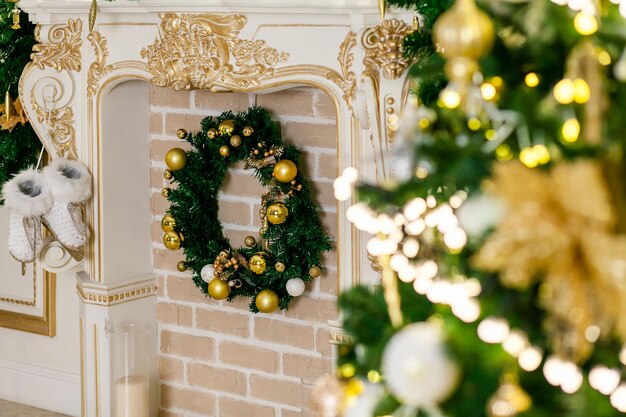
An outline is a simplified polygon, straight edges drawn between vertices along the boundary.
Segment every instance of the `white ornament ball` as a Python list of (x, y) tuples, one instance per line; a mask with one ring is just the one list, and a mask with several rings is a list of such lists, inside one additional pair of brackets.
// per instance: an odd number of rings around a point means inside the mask
[(208, 283), (214, 278), (215, 274), (215, 272), (213, 264), (206, 264), (202, 269), (200, 274), (202, 279), (202, 280)]
[(287, 292), (293, 297), (297, 297), (303, 294), (305, 290), (305, 284), (303, 280), (299, 278), (291, 278), (293, 279), (288, 280), (286, 286)]
[(398, 399), (407, 404), (415, 407), (434, 406), (440, 403), (450, 395), (458, 382), (459, 371), (455, 365), (446, 353), (440, 329), (433, 323), (422, 322), (409, 325), (393, 336), (385, 348), (382, 364), (388, 388)]

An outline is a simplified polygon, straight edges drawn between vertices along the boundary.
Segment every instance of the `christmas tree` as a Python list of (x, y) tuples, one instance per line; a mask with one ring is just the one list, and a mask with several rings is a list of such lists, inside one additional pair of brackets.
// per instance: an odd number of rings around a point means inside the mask
[[(626, 0), (561, 0), (483, 1), (476, 5), (473, 0), (389, 0), (390, 4), (415, 10), (421, 27), (406, 38), (403, 50), (415, 62), (410, 73), (415, 86), (404, 111), (394, 145), (394, 183), (357, 185), (358, 203), (348, 210), (348, 219), (373, 236), (366, 246), (382, 268), (382, 284), (377, 288), (356, 287), (340, 296), (344, 328), (354, 339), (339, 349), (338, 371), (345, 383), (344, 411), (347, 417), (384, 416), (527, 416), (594, 417), (617, 416), (626, 411), (626, 256), (624, 166), (626, 119), (622, 114), (626, 98)], [(350, 168), (336, 182), (337, 195), (345, 199), (357, 176)]]
[(30, 54), (35, 43), (34, 28), (25, 14), (21, 13), (15, 1), (0, 0), (0, 93), (4, 97), (2, 108), (0, 108), (0, 188), (13, 175), (30, 165), (34, 165), (37, 161), (37, 155), (41, 149), (41, 144), (27, 119), (18, 96), (18, 83), (23, 70), (30, 60)]

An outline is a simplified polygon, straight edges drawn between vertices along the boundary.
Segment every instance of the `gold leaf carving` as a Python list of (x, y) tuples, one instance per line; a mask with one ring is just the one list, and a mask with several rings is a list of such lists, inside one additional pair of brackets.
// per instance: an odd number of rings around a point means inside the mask
[[(51, 27), (48, 36), (50, 43), (39, 43), (33, 47), (33, 53), (31, 57), (32, 62), (40, 69), (50, 67), (59, 72), (63, 70), (74, 71), (80, 71), (81, 67), (81, 54), (80, 49), (82, 45), (82, 21), (79, 19), (69, 19), (67, 25), (55, 25)], [(40, 31), (36, 31), (38, 36)]]
[(77, 159), (77, 153), (75, 140), (74, 117), (72, 109), (69, 105), (65, 107), (48, 111), (43, 109), (37, 102), (35, 98), (34, 90), (32, 90), (30, 96), (31, 104), (36, 113), (38, 121), (48, 128), (48, 134), (55, 148), (57, 156), (74, 160)]
[(411, 30), (411, 26), (403, 21), (395, 19), (383, 21), (380, 25), (369, 28), (363, 33), (362, 42), (366, 53), (366, 57), (363, 62), (367, 69), (381, 68), (383, 72), (384, 77), (391, 80), (399, 78), (410, 63), (403, 55), (402, 46), (405, 37)]
[(356, 34), (353, 32), (349, 32), (340, 46), (340, 50), (337, 58), (341, 69), (341, 75), (334, 71), (329, 72), (326, 76), (328, 79), (334, 82), (341, 88), (344, 93), (343, 97), (351, 110), (352, 108), (352, 101), (354, 98), (356, 90), (356, 84), (355, 73), (351, 69), (354, 59), (354, 55), (351, 50), (356, 46)]
[(106, 39), (100, 35), (98, 31), (93, 31), (87, 36), (87, 40), (91, 43), (94, 48), (96, 59), (90, 66), (88, 71), (87, 88), (87, 96), (92, 97), (97, 92), (100, 79), (105, 75), (111, 72), (112, 68), (110, 65), (106, 66), (106, 58), (109, 54), (106, 45)]
[(171, 87), (177, 90), (187, 90), (195, 88), (216, 90), (221, 87), (228, 89), (245, 89), (258, 86), (262, 80), (273, 76), (275, 66), (279, 63), (288, 61), (288, 54), (269, 47), (264, 40), (244, 40), (236, 37), (248, 20), (242, 15), (188, 14), (165, 13), (161, 15), (161, 39), (157, 39), (154, 43), (141, 51), (141, 56), (148, 60), (147, 66), (153, 76), (152, 83), (159, 86)]

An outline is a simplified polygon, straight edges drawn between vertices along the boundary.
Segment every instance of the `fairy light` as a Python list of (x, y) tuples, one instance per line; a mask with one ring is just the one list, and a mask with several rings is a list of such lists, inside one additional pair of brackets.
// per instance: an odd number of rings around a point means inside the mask
[(459, 93), (455, 90), (448, 88), (446, 88), (441, 92), (440, 96), (443, 107), (450, 109), (455, 109), (460, 105), (461, 101), (461, 97)]
[(555, 86), (553, 90), (553, 95), (557, 102), (561, 104), (569, 104), (573, 102), (574, 98), (574, 84), (572, 80), (568, 78), (566, 78), (559, 81)]
[(418, 254), (420, 246), (418, 240), (414, 238), (409, 238), (404, 241), (402, 246), (402, 250), (404, 254), (407, 258), (413, 258)]
[(612, 61), (610, 54), (607, 51), (603, 50), (598, 53), (598, 60), (601, 65), (606, 66), (610, 65)]
[(518, 330), (512, 330), (507, 338), (503, 343), (503, 347), (505, 351), (506, 351), (514, 357), (518, 357), (523, 350), (528, 346), (528, 341), (526, 335), (522, 331)]
[(594, 34), (598, 29), (598, 22), (595, 16), (589, 13), (581, 11), (582, 12), (577, 13), (574, 19), (574, 26), (577, 32), (582, 35), (586, 36)]
[(482, 124), (480, 120), (477, 118), (470, 118), (467, 123), (469, 129), (473, 131), (477, 131), (481, 128)]
[(529, 72), (525, 77), (525, 84), (529, 87), (533, 88), (539, 85), (540, 80), (538, 76), (535, 72)]
[(542, 359), (542, 354), (541, 350), (535, 347), (531, 346), (527, 347), (521, 351), (518, 357), (518, 362), (521, 368), (526, 371), (531, 372), (536, 370), (540, 366)]
[(538, 162), (538, 164), (545, 164), (549, 162), (550, 160), (550, 153), (548, 149), (545, 145), (541, 144), (538, 144), (534, 146), (533, 145), (532, 150), (536, 157)]
[(416, 220), (427, 210), (427, 206), (426, 201), (422, 198), (415, 198), (406, 204), (403, 209), (403, 213), (407, 220), (412, 221)]
[(565, 393), (572, 394), (579, 390), (582, 385), (583, 379), (582, 373), (578, 367), (572, 362), (562, 360), (562, 359), (556, 356), (552, 356), (547, 359), (543, 369), (544, 376), (549, 383), (554, 386), (560, 386)]
[(497, 159), (502, 162), (510, 160), (513, 156), (511, 150), (509, 146), (505, 144), (504, 144), (497, 147), (495, 153)]
[(573, 81), (574, 94), (573, 98), (575, 102), (579, 104), (583, 104), (589, 101), (591, 94), (590, 89), (588, 84), (585, 80), (578, 78)]
[(490, 344), (501, 343), (505, 341), (509, 335), (510, 330), (507, 322), (503, 318), (489, 317), (483, 320), (478, 326), (477, 331), (479, 338), (485, 342)]
[(488, 101), (492, 100), (496, 97), (497, 91), (496, 87), (493, 84), (489, 83), (483, 83), (480, 87), (480, 89), (481, 95), (483, 99)]
[(522, 163), (527, 167), (529, 168), (533, 168), (537, 166), (539, 164), (539, 160), (538, 155), (534, 152), (532, 148), (525, 148), (520, 151), (519, 158)]
[(618, 370), (609, 368), (605, 366), (599, 365), (591, 369), (589, 373), (589, 385), (604, 395), (611, 395), (617, 388), (620, 382), (620, 374)]
[(611, 405), (621, 412), (626, 412), (626, 384), (622, 384), (611, 394), (610, 399)]
[(580, 125), (579, 121), (575, 118), (570, 118), (565, 121), (562, 127), (561, 132), (562, 137), (565, 142), (572, 143), (578, 140), (580, 132)]

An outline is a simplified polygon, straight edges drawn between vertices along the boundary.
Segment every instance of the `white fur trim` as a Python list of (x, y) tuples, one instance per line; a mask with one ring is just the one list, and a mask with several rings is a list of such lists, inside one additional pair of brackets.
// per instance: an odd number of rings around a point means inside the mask
[(91, 197), (91, 176), (87, 169), (81, 162), (68, 160), (64, 158), (57, 158), (51, 162), (51, 164), (44, 168), (43, 173), (55, 202), (72, 203), (83, 203)]
[[(46, 213), (51, 209), (53, 202), (48, 186), (41, 173), (31, 168), (23, 171), (10, 180), (5, 183), (2, 192), (6, 207), (14, 213), (24, 217), (38, 217)], [(34, 196), (30, 196), (25, 186), (30, 187), (39, 193)]]

